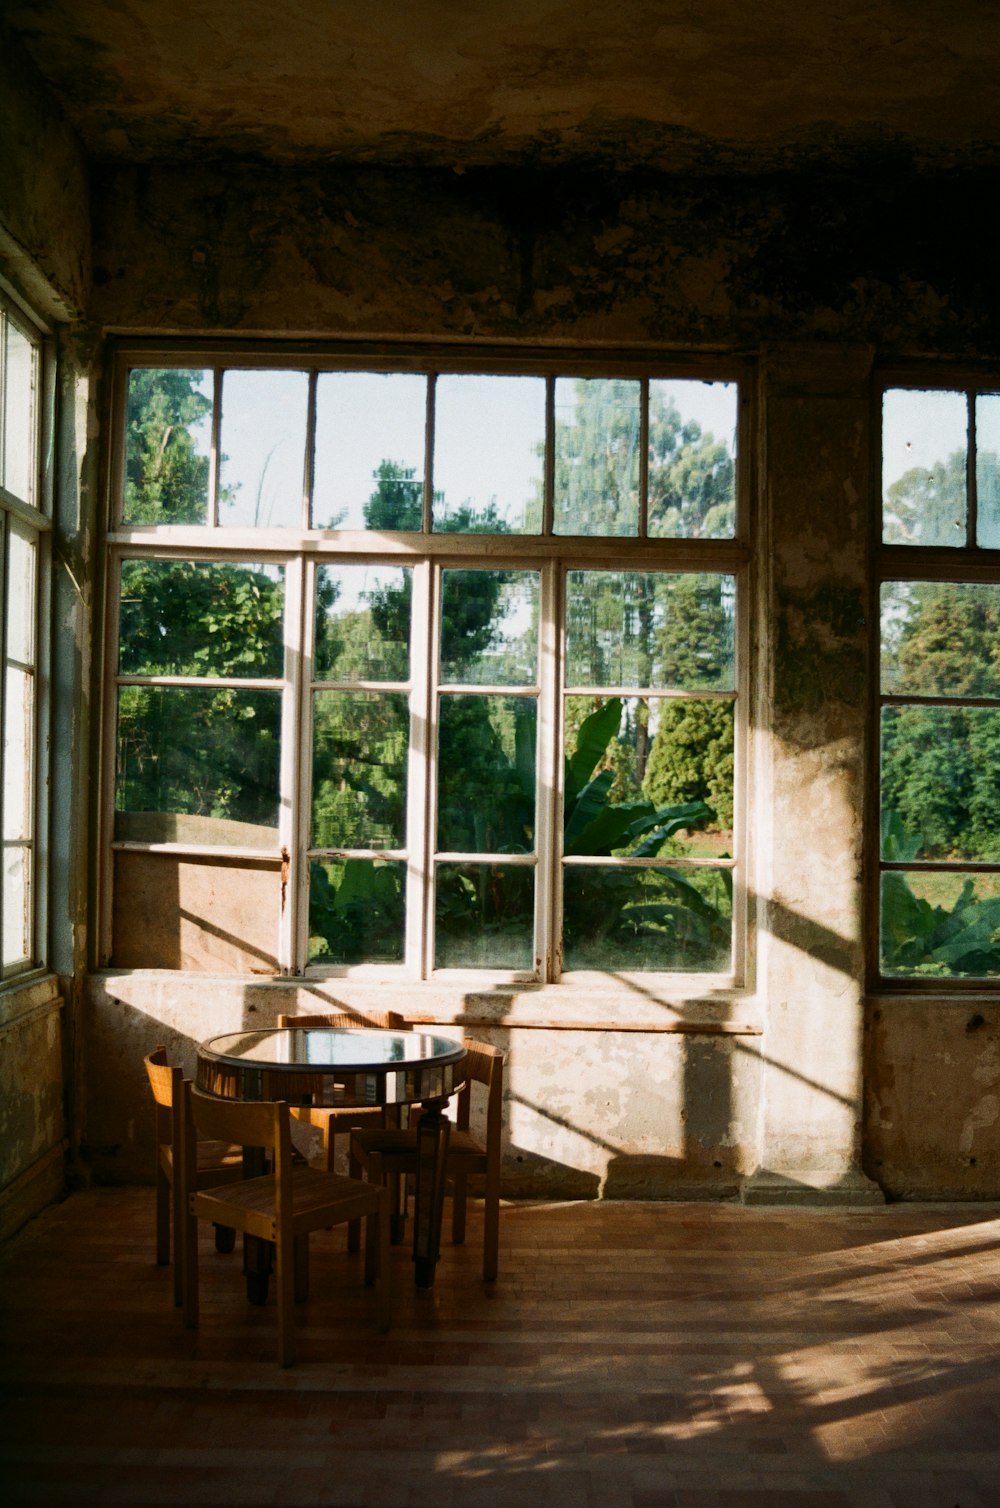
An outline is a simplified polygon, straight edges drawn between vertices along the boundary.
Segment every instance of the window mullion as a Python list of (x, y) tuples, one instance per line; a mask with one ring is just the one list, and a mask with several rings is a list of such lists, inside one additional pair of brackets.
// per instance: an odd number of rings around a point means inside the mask
[(411, 614), (410, 743), (407, 772), (407, 853), (405, 958), (408, 972), (416, 978), (426, 978), (431, 966), (433, 943), (433, 835), (436, 823), (436, 724), (437, 598), (439, 574), (427, 559), (414, 567)]
[(535, 967), (541, 982), (552, 982), (558, 977), (557, 942), (560, 930), (558, 912), (561, 903), (559, 821), (561, 796), (560, 765), (560, 653), (560, 567), (550, 561), (541, 571), (539, 664), (540, 684), (538, 716), (536, 849), (537, 855), (535, 909)]
[(285, 574), (284, 657), (284, 687), (282, 693), (279, 829), (279, 841), (282, 853), (281, 902), (278, 950), (279, 966), (283, 972), (302, 973), (307, 960), (308, 938), (308, 825), (310, 816), (312, 699), (311, 694), (313, 573), (301, 558), (288, 561)]

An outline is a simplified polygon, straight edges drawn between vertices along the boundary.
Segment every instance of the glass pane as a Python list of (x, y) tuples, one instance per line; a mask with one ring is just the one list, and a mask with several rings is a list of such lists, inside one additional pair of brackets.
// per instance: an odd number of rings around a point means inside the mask
[(397, 530), (421, 530), (423, 494), (425, 469), (426, 377), (413, 374), (387, 374), (364, 372), (333, 372), (318, 375), (313, 523), (318, 528)]
[(730, 969), (732, 916), (731, 877), (728, 871), (709, 869), (616, 868), (599, 866), (564, 867), (564, 969), (724, 972)]
[(136, 369), (129, 374), (125, 459), (125, 489), (123, 521), (135, 524), (202, 524), (207, 521), (211, 457), (212, 371), (186, 369)]
[[(116, 812), (133, 815), (127, 820), (116, 819), (116, 837), (148, 841), (180, 841), (237, 846), (273, 846), (277, 839), (279, 774), (280, 693), (268, 691), (151, 686), (121, 687), (119, 701)], [(185, 821), (167, 820), (183, 816)]]
[(886, 975), (930, 977), (993, 977), (1000, 974), (1000, 874), (968, 875), (895, 870), (881, 877), (880, 957), (881, 971)]
[(302, 527), (308, 380), (306, 372), (278, 370), (231, 370), (224, 372), (222, 398), (219, 524), (237, 527)]
[(733, 787), (733, 704), (727, 701), (613, 699), (595, 704), (592, 698), (568, 697), (565, 704), (564, 851), (567, 855), (654, 857), (684, 855), (713, 858), (728, 857), (732, 854)]
[(318, 567), (317, 575), (315, 621), (314, 679), (342, 681), (406, 681), (409, 677), (412, 571), (408, 568), (393, 568), (369, 565)]
[(4, 745), (3, 834), (4, 841), (30, 838), (32, 834), (32, 819), (34, 680), (33, 675), (8, 666), (6, 671), (3, 739)]
[(404, 957), (406, 864), (354, 858), (334, 861), (313, 861), (310, 866), (309, 921), (309, 964), (347, 965), (366, 962), (401, 962)]
[(4, 444), (2, 452), (4, 459), (3, 483), (8, 490), (24, 502), (34, 503), (35, 477), (37, 462), (35, 439), (35, 404), (37, 360), (35, 347), (9, 319), (6, 323), (6, 361), (4, 395)]
[(984, 548), (1000, 549), (1000, 394), (986, 394), (976, 397), (976, 430), (977, 446), (976, 463), (977, 485), (977, 544)]
[(120, 674), (173, 675), (278, 678), (284, 673), (284, 567), (195, 561), (136, 560), (123, 562), (121, 580), (119, 666)]
[(545, 433), (545, 380), (532, 377), (452, 375), (439, 377), (436, 383), (433, 524), (435, 531), (537, 533), (542, 531)]
[(567, 575), (566, 680), (572, 686), (627, 686), (690, 690), (730, 690), (735, 688), (735, 582), (732, 576), (595, 571), (570, 571)]
[(534, 699), (493, 696), (464, 695), (441, 697), (438, 772), (438, 849), (445, 852), (530, 853), (534, 847), (537, 705)]
[(37, 543), (35, 537), (27, 533), (16, 519), (9, 518), (7, 539), (8, 549), (8, 569), (6, 586), (7, 646), (7, 658), (30, 667), (35, 663)]
[(731, 538), (735, 530), (735, 467), (738, 401), (737, 384), (665, 380), (652, 380), (649, 385), (648, 534), (652, 537)]
[(881, 686), (887, 694), (1000, 697), (1000, 658), (996, 655), (1000, 639), (1000, 586), (970, 583), (887, 582), (881, 587)]
[(408, 696), (402, 693), (348, 692), (323, 691), (314, 695), (312, 830), (313, 848), (399, 849), (405, 847), (407, 754), (409, 737)]
[(890, 389), (883, 396), (883, 542), (935, 546), (966, 546), (967, 403), (963, 392)]
[(881, 808), (883, 857), (901, 862), (919, 858), (1000, 861), (1000, 810), (997, 773), (1000, 768), (1000, 709), (922, 706), (883, 708), (881, 730)]
[(5, 968), (30, 961), (33, 949), (31, 921), (31, 893), (32, 873), (30, 848), (19, 846), (4, 848), (3, 922), (3, 964)]
[(442, 574), (441, 639), (441, 679), (444, 684), (534, 685), (537, 681), (540, 578), (536, 572), (492, 570), (445, 570)]
[(485, 864), (443, 864), (437, 867), (435, 903), (435, 968), (500, 968), (530, 971), (533, 967), (534, 868)]
[(638, 534), (639, 504), (640, 383), (618, 379), (557, 379), (555, 387), (555, 450), (554, 529), (560, 535), (633, 536)]

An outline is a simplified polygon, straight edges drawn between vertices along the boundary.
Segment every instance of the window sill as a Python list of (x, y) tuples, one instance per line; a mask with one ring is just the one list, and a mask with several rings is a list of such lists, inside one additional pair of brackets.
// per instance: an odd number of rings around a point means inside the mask
[(245, 1026), (257, 1015), (262, 1027), (282, 1012), (303, 1012), (396, 1009), (416, 1025), (489, 1029), (758, 1036), (764, 1029), (763, 1011), (755, 995), (732, 988), (695, 988), (689, 980), (686, 989), (660, 981), (641, 983), (613, 978), (599, 982), (542, 986), (415, 983), (349, 979), (307, 980), (293, 976), (233, 976), (178, 970), (108, 970), (90, 975), (91, 989), (148, 1009), (152, 997), (169, 996), (175, 1005), (189, 992), (193, 1002), (204, 1002), (207, 989), (219, 1008), (238, 1015)]

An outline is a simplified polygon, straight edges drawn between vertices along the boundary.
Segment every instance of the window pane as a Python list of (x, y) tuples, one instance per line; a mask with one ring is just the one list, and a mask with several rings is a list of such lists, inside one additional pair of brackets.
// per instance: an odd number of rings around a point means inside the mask
[(888, 975), (908, 977), (988, 977), (1000, 974), (1000, 875), (969, 875), (904, 871), (884, 873), (881, 882), (881, 971)]
[(1000, 586), (970, 583), (887, 582), (881, 587), (881, 687), (886, 694), (953, 696), (1000, 696)]
[(3, 924), (3, 964), (5, 968), (29, 961), (32, 955), (31, 902), (31, 849), (25, 846), (4, 847)]
[(310, 863), (309, 922), (309, 964), (347, 965), (363, 962), (399, 963), (404, 955), (405, 909), (405, 864), (355, 858)]
[(8, 666), (6, 670), (3, 737), (4, 745), (3, 834), (4, 841), (30, 838), (32, 834), (32, 820), (34, 679), (32, 675)]
[(883, 858), (901, 861), (923, 858), (1000, 861), (1000, 808), (998, 804), (998, 772), (1000, 768), (1000, 709), (957, 707), (914, 706), (883, 708), (881, 731), (881, 798)]
[(883, 396), (883, 542), (958, 547), (966, 545), (967, 405), (965, 395), (960, 392), (889, 390)]
[(16, 519), (8, 518), (7, 536), (8, 566), (6, 588), (7, 658), (26, 666), (33, 666), (35, 662), (35, 647), (37, 592), (37, 542), (35, 537), (26, 532)]
[(346, 692), (316, 692), (314, 699), (312, 828), (313, 848), (399, 849), (405, 846), (407, 753), (409, 730), (408, 696), (404, 693)]
[(713, 858), (729, 857), (732, 852), (733, 788), (733, 704), (725, 701), (614, 699), (595, 705), (592, 698), (568, 697), (565, 704), (564, 851), (567, 855), (657, 857), (684, 855)]
[(565, 970), (728, 971), (731, 957), (731, 879), (728, 871), (699, 869), (681, 870), (566, 866), (564, 870), (564, 964)]
[(651, 537), (732, 538), (735, 528), (735, 468), (738, 397), (737, 384), (655, 380), (649, 383), (648, 532)]
[(494, 968), (532, 970), (533, 962), (534, 868), (483, 864), (443, 864), (437, 867), (435, 909), (435, 968)]
[(201, 524), (207, 522), (211, 457), (212, 371), (187, 369), (137, 369), (129, 374), (125, 462), (126, 471), (123, 521), (134, 524)]
[(268, 828), (274, 844), (278, 819), (280, 696), (278, 692), (155, 686), (130, 686), (120, 688), (116, 809), (119, 814), (180, 814), (198, 821), (171, 825), (116, 819), (116, 837), (140, 839), (140, 831), (175, 831), (178, 841), (260, 847), (260, 828)]
[(119, 665), (120, 674), (174, 675), (277, 678), (284, 672), (284, 567), (228, 562), (138, 560), (123, 562), (121, 582)]
[(2, 452), (4, 460), (3, 482), (7, 489), (24, 502), (34, 503), (36, 459), (35, 432), (35, 410), (37, 361), (36, 348), (9, 319), (6, 323), (6, 363), (4, 393), (4, 444)]
[(535, 572), (492, 570), (445, 570), (442, 574), (441, 632), (441, 683), (449, 684), (535, 685), (538, 673), (538, 639), (539, 577)]
[(222, 398), (219, 524), (237, 527), (302, 527), (303, 505), (308, 377), (305, 372), (274, 370), (231, 370), (224, 372)]
[(977, 483), (977, 544), (984, 548), (1000, 548), (1000, 394), (982, 394), (976, 397), (976, 426), (977, 448), (976, 461)]
[(627, 686), (690, 690), (730, 690), (735, 688), (735, 582), (732, 576), (594, 571), (570, 571), (567, 576), (567, 610), (566, 679), (570, 686)]
[(471, 695), (442, 697), (440, 705), (439, 756), (438, 850), (449, 852), (529, 853), (534, 847), (537, 707), (535, 699)]
[(555, 386), (555, 454), (554, 529), (560, 535), (637, 536), (639, 520), (640, 385), (637, 381), (596, 379), (558, 379)]
[(534, 377), (453, 375), (439, 377), (436, 385), (433, 526), (435, 531), (541, 533), (543, 510), (545, 427), (545, 381)]
[(421, 530), (423, 493), (425, 468), (426, 378), (420, 375), (338, 372), (318, 375), (313, 523), (318, 528), (393, 530)]
[(316, 589), (314, 679), (337, 681), (406, 681), (409, 677), (412, 571), (408, 568), (395, 568), (367, 565), (318, 567)]

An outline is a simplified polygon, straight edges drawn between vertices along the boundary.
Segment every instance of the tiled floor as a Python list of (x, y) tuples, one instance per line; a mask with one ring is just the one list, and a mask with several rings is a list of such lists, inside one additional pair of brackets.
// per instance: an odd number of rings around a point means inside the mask
[(187, 1333), (172, 1305), (172, 1276), (152, 1262), (152, 1190), (84, 1191), (46, 1212), (0, 1254), (0, 1503), (113, 1504), (437, 1505), (461, 1508), (1000, 1508), (1000, 1206), (904, 1206), (862, 1211), (768, 1210), (693, 1204), (512, 1205), (503, 1211), (500, 1281), (490, 1290), (480, 1281), (477, 1219), (465, 1249), (445, 1247), (434, 1292), (415, 1292), (405, 1251), (394, 1252), (395, 1323), (389, 1336), (376, 1335), (358, 1258), (346, 1254), (342, 1230), (314, 1242), (312, 1296), (299, 1312), (301, 1362), (285, 1373), (274, 1362), (274, 1310), (247, 1307), (235, 1257), (219, 1256), (204, 1239), (202, 1328)]

